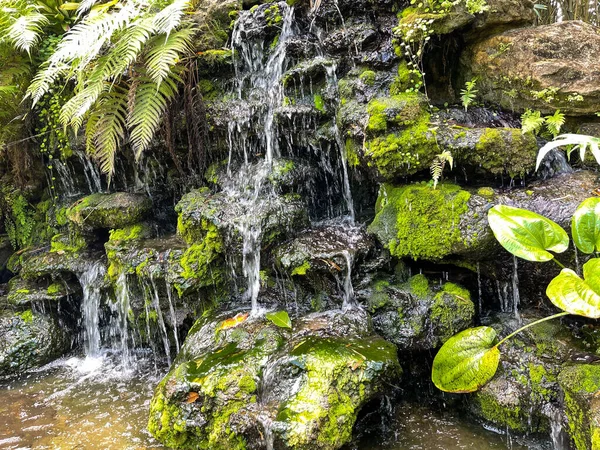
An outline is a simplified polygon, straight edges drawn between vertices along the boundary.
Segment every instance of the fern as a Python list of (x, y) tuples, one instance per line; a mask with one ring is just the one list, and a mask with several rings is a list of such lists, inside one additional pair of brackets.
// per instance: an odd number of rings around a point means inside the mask
[(433, 188), (435, 189), (442, 177), (443, 171), (447, 162), (452, 170), (453, 164), (453, 156), (449, 150), (445, 150), (436, 156), (430, 168), (431, 173), (433, 181)]
[(146, 55), (146, 65), (149, 77), (159, 86), (169, 75), (173, 66), (177, 64), (181, 58), (181, 56), (191, 52), (191, 39), (194, 34), (194, 30), (190, 28), (184, 28), (167, 36), (161, 35), (154, 37), (148, 46), (150, 47)]
[(565, 120), (564, 114), (560, 113), (560, 110), (557, 110), (553, 115), (544, 117), (547, 130), (552, 134), (553, 138), (560, 134), (561, 129), (564, 124)]
[(466, 111), (471, 104), (475, 101), (477, 92), (476, 85), (477, 80), (475, 78), (470, 81), (466, 81), (465, 88), (461, 90), (461, 100), (464, 107)]
[(545, 119), (541, 117), (541, 111), (533, 111), (528, 109), (521, 115), (522, 127), (522, 133), (525, 134), (529, 132), (536, 134), (538, 134), (542, 128), (545, 122)]

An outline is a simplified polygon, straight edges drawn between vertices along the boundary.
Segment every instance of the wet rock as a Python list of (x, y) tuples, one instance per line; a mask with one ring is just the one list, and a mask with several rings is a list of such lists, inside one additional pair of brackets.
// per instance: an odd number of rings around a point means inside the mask
[(26, 279), (34, 279), (46, 276), (51, 276), (60, 273), (82, 274), (92, 264), (97, 261), (101, 261), (105, 260), (105, 255), (101, 252), (89, 250), (78, 252), (54, 251), (45, 251), (22, 258), (21, 267), (21, 276)]
[(466, 33), (466, 39), (471, 40), (476, 39), (482, 36), (490, 36), (506, 30), (532, 26), (536, 18), (533, 1), (525, 0), (487, 0), (486, 2), (489, 8), (484, 12), (475, 15), (475, 19)]
[(0, 376), (4, 376), (17, 373), (22, 373), (30, 369), (39, 367), (64, 354), (70, 347), (71, 340), (67, 333), (51, 318), (34, 313), (30, 309), (20, 313), (5, 311), (0, 311)]
[(185, 194), (176, 207), (179, 214), (178, 227), (178, 232), (188, 243), (192, 244), (203, 239), (209, 229), (217, 233), (234, 246), (241, 245), (241, 237), (240, 230), (244, 225), (244, 221), (252, 222), (256, 228), (261, 230), (263, 245), (267, 245), (287, 236), (306, 225), (308, 220), (303, 203), (294, 195), (266, 195), (252, 205), (252, 210), (248, 209), (248, 202), (234, 196), (229, 196), (224, 192), (213, 194), (205, 188)]
[(373, 325), (378, 334), (396, 345), (400, 351), (416, 351), (429, 350), (440, 347), (443, 343), (455, 334), (471, 326), (475, 310), (469, 291), (453, 283), (445, 283), (441, 286), (432, 286), (424, 275), (416, 275), (404, 283), (391, 283), (386, 280), (378, 280), (373, 283), (368, 301), (369, 308), (372, 314)]
[(180, 354), (169, 373), (159, 385), (152, 400), (149, 427), (152, 434), (165, 444), (173, 448), (264, 449), (268, 439), (277, 449), (338, 449), (351, 439), (353, 426), (360, 408), (385, 391), (387, 382), (397, 379), (401, 371), (393, 346), (370, 334), (366, 314), (331, 312), (295, 320), (291, 331), (279, 328), (262, 318), (248, 319), (236, 325), (235, 321), (227, 320), (233, 313), (210, 319), (200, 319), (192, 329)]
[(577, 450), (596, 449), (600, 448), (600, 400), (598, 394), (600, 390), (600, 365), (581, 364), (567, 367), (561, 371), (558, 377), (560, 385), (564, 392), (564, 399), (570, 434)]
[(139, 194), (132, 194), (124, 192), (120, 192), (112, 194), (93, 194), (80, 200), (70, 207), (67, 212), (67, 216), (71, 222), (81, 227), (90, 229), (118, 229), (139, 222), (149, 215), (152, 206), (152, 202), (147, 196)]
[(34, 303), (52, 302), (56, 302), (78, 293), (81, 291), (80, 285), (75, 283), (59, 280), (53, 282), (41, 280), (37, 281), (25, 280), (19, 277), (15, 277), (9, 281), (9, 292), (7, 296), (8, 303), (17, 306), (30, 305)]
[(510, 31), (488, 38), (469, 47), (464, 51), (461, 57), (463, 80), (469, 80), (477, 76), (478, 97), (483, 100), (498, 104), (507, 109), (522, 111), (526, 109), (539, 110), (546, 114), (550, 114), (559, 109), (568, 115), (592, 115), (600, 109), (600, 65), (597, 56), (600, 51), (600, 34), (594, 26), (578, 21), (566, 21), (549, 25)]
[(430, 260), (439, 260), (446, 257), (459, 255), (472, 260), (495, 259), (499, 248), (487, 223), (487, 211), (498, 203), (531, 210), (549, 218), (568, 230), (573, 213), (581, 202), (592, 195), (597, 185), (598, 175), (592, 172), (583, 171), (559, 175), (553, 178), (532, 183), (526, 190), (516, 189), (502, 193), (490, 188), (481, 188), (477, 190), (464, 190), (455, 185), (443, 184), (436, 189), (424, 184), (417, 184), (404, 186), (382, 185), (376, 209), (377, 214), (369, 229), (390, 252), (393, 256)]

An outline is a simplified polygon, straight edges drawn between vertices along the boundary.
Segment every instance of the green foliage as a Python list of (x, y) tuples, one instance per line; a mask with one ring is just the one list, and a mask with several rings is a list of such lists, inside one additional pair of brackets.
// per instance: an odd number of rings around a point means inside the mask
[(451, 153), (449, 150), (445, 150), (436, 156), (430, 168), (431, 173), (433, 181), (433, 188), (435, 189), (439, 182), (442, 177), (443, 171), (446, 163), (448, 163), (451, 170), (453, 166), (453, 158)]
[(12, 193), (5, 197), (9, 210), (5, 212), (5, 228), (11, 244), (14, 249), (24, 248), (30, 245), (36, 224), (35, 215), (35, 211), (23, 194), (17, 191)]
[(595, 252), (600, 252), (600, 198), (596, 197), (587, 199), (578, 207), (573, 216), (571, 229), (574, 243), (580, 251), (586, 254), (591, 254)]
[(545, 117), (541, 117), (541, 111), (533, 111), (528, 109), (521, 115), (522, 125), (522, 133), (525, 134), (531, 132), (534, 134), (540, 134), (545, 127), (546, 131), (554, 138), (559, 134), (565, 121), (565, 115), (558, 110), (556, 110), (554, 114)]
[[(456, 335), (446, 342), (435, 357), (432, 372), (432, 380), (439, 389), (450, 392), (474, 392), (493, 377), (497, 369), (499, 357), (498, 347), (520, 332), (539, 323), (569, 314), (573, 314), (595, 319), (600, 318), (600, 258), (592, 258), (583, 265), (583, 279), (572, 270), (564, 267), (560, 274), (551, 281), (546, 290), (546, 294), (553, 304), (565, 312), (530, 323), (510, 334), (499, 342), (495, 344), (495, 332), (491, 328), (483, 327), (466, 330)], [(490, 210), (488, 218), (495, 235), (502, 245), (516, 256), (532, 261), (547, 261), (555, 258), (546, 250), (563, 251), (568, 247), (568, 236), (559, 226), (550, 220), (529, 211), (503, 206), (497, 206)], [(600, 210), (596, 211), (597, 199), (589, 199), (581, 204), (572, 220), (572, 229), (580, 228), (584, 237), (584, 248), (593, 252), (597, 237), (596, 224), (600, 222)]]
[(545, 116), (545, 122), (547, 130), (551, 133), (554, 138), (560, 134), (561, 129), (564, 124), (565, 120), (565, 116), (559, 111), (561, 110), (556, 110), (554, 114), (550, 116)]
[(496, 205), (488, 213), (489, 224), (497, 240), (507, 251), (520, 258), (536, 262), (544, 262), (555, 258), (550, 252), (561, 253), (568, 249), (569, 238), (566, 232), (556, 223), (542, 216), (530, 211), (505, 205)]
[(569, 158), (573, 152), (579, 150), (581, 162), (585, 160), (587, 149), (589, 148), (597, 163), (600, 165), (600, 138), (585, 135), (575, 134), (564, 134), (556, 137), (554, 141), (548, 143), (539, 150), (536, 166), (536, 170), (540, 167), (541, 162), (548, 153), (554, 149), (560, 147), (567, 147), (567, 154)]
[(473, 104), (476, 98), (478, 90), (476, 88), (477, 79), (473, 78), (472, 80), (465, 83), (465, 88), (461, 90), (461, 98), (462, 104), (466, 111), (471, 104)]
[(277, 326), (281, 328), (292, 329), (292, 324), (289, 316), (286, 311), (279, 311), (277, 312), (270, 312), (265, 315), (266, 319), (270, 321)]
[(484, 385), (495, 375), (500, 359), (500, 353), (496, 345), (496, 331), (490, 327), (479, 327), (465, 330), (450, 338), (442, 347), (434, 359), (432, 370), (432, 380), (437, 388), (447, 392), (460, 393), (475, 392)]

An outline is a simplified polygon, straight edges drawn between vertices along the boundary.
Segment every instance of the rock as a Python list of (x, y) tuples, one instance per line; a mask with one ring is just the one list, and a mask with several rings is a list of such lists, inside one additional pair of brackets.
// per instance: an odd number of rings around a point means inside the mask
[(505, 108), (522, 112), (526, 109), (539, 110), (545, 114), (550, 114), (559, 109), (567, 115), (594, 115), (600, 108), (600, 63), (597, 56), (600, 52), (600, 33), (596, 27), (579, 21), (566, 21), (548, 25), (508, 31), (473, 44), (465, 49), (461, 57), (463, 81), (477, 77), (478, 97), (485, 101), (498, 104)]
[(62, 355), (70, 348), (71, 340), (67, 333), (51, 318), (34, 313), (30, 309), (20, 313), (5, 311), (0, 312), (0, 377), (12, 374), (21, 374), (27, 370), (41, 366)]
[(76, 294), (81, 291), (81, 287), (77, 284), (59, 280), (52, 282), (40, 280), (38, 281), (25, 280), (19, 277), (15, 277), (9, 281), (9, 292), (7, 296), (8, 303), (16, 306), (31, 305), (32, 303), (55, 302), (64, 299), (68, 296)]
[[(570, 361), (581, 360), (595, 361), (599, 356), (587, 352), (580, 340), (574, 337), (573, 332), (558, 320), (554, 320), (537, 325), (519, 334), (502, 346), (500, 367), (495, 377), (479, 391), (468, 396), (466, 403), (468, 410), (473, 414), (496, 427), (522, 433), (540, 432), (549, 432), (551, 427), (549, 419), (550, 414), (566, 429), (565, 406), (561, 403), (562, 393), (559, 383), (564, 364)], [(503, 314), (496, 316), (489, 325), (495, 328), (502, 338), (522, 326), (540, 318), (539, 312), (525, 310), (522, 314), (522, 322), (517, 321), (513, 315)]]
[(475, 310), (469, 291), (453, 283), (445, 283), (441, 287), (431, 286), (424, 274), (411, 277), (406, 283), (393, 284), (385, 280), (378, 280), (371, 286), (371, 294), (368, 301), (369, 308), (373, 315), (373, 325), (377, 333), (397, 346), (400, 351), (420, 351), (438, 348), (453, 335), (471, 326)]
[(581, 364), (568, 367), (561, 371), (558, 378), (560, 385), (564, 392), (564, 399), (570, 434), (578, 450), (585, 450), (589, 449), (596, 450), (600, 449), (600, 365)]
[(122, 192), (118, 192), (113, 194), (93, 194), (80, 200), (70, 207), (67, 212), (67, 216), (71, 222), (81, 227), (89, 229), (118, 229), (141, 221), (150, 213), (152, 206), (151, 200), (145, 195)]
[(487, 0), (488, 9), (479, 14), (475, 14), (475, 18), (465, 35), (468, 40), (472, 40), (477, 39), (483, 36), (490, 36), (501, 32), (507, 30), (531, 26), (534, 24), (536, 17), (534, 10), (534, 4), (529, 0)]
[(213, 194), (208, 189), (198, 189), (190, 192), (182, 197), (176, 208), (179, 214), (178, 225), (178, 233), (190, 244), (198, 243), (204, 239), (208, 232), (215, 233), (235, 247), (241, 245), (242, 239), (240, 229), (248, 222), (261, 231), (262, 243), (266, 245), (286, 237), (295, 231), (304, 228), (309, 221), (303, 204), (293, 195), (268, 195), (251, 204), (251, 208), (246, 200), (235, 195), (231, 196), (224, 192)]
[(85, 272), (90, 265), (99, 260), (105, 260), (105, 255), (101, 252), (90, 250), (79, 252), (55, 251), (47, 251), (34, 254), (26, 258), (22, 257), (21, 270), (21, 276), (26, 279), (34, 279), (42, 277), (55, 275), (58, 273), (69, 273), (77, 275)]
[(161, 442), (173, 448), (250, 449), (265, 448), (267, 439), (272, 439), (273, 448), (306, 450), (317, 448), (327, 450), (338, 449), (351, 439), (353, 425), (362, 406), (385, 392), (389, 383), (398, 378), (401, 372), (395, 350), (392, 345), (370, 334), (366, 314), (330, 312), (325, 314), (314, 314), (294, 321), (292, 331), (279, 328), (263, 318), (245, 319), (242, 315), (237, 321), (227, 320), (233, 313), (198, 320), (188, 336), (180, 354), (169, 373), (158, 386), (151, 404), (149, 430)]
[(531, 210), (556, 222), (564, 228), (569, 230), (572, 216), (579, 204), (592, 195), (597, 186), (598, 175), (592, 172), (582, 171), (559, 175), (553, 178), (532, 183), (527, 190), (517, 189), (503, 193), (485, 187), (476, 190), (464, 190), (455, 185), (443, 183), (436, 189), (424, 184), (397, 186), (386, 184), (381, 186), (376, 209), (377, 215), (368, 229), (396, 258), (410, 257), (414, 259), (438, 260), (452, 256), (462, 256), (472, 260), (494, 260), (498, 255), (499, 248), (487, 223), (487, 211), (498, 203)]

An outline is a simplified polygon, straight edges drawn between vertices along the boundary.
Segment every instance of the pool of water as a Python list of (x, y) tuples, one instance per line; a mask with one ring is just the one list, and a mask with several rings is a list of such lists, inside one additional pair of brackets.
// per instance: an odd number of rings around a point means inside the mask
[[(166, 371), (166, 366), (154, 363), (151, 358), (139, 354), (137, 363), (128, 365), (127, 372), (114, 355), (106, 354), (98, 358), (66, 358), (58, 360), (38, 371), (13, 379), (0, 382), (0, 449), (93, 449), (116, 450), (143, 449), (165, 449), (150, 436), (146, 429), (148, 409), (154, 387)], [(490, 430), (448, 411), (440, 411), (412, 403), (398, 406), (392, 423), (387, 425), (387, 431), (373, 436), (366, 436), (350, 448), (354, 450), (492, 450), (501, 449), (524, 450), (548, 450), (552, 447), (540, 441), (525, 441)]]

